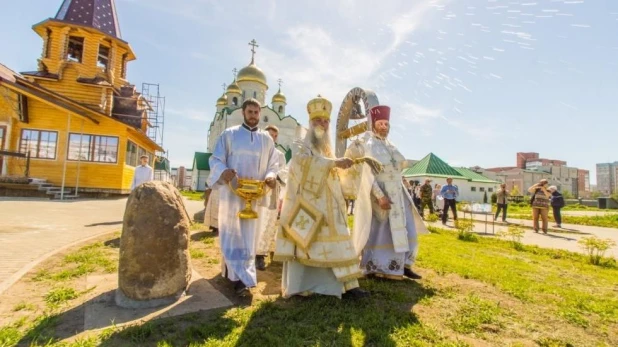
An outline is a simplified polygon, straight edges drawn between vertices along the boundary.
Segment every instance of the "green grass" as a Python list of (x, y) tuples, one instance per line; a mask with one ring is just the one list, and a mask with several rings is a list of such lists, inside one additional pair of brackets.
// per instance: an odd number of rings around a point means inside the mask
[(22, 302), (19, 303), (13, 307), (12, 311), (14, 312), (23, 311), (21, 310), (30, 311), (34, 311), (36, 308), (36, 306), (30, 303)]
[(202, 201), (204, 200), (203, 196), (204, 192), (197, 192), (182, 190), (184, 191), (180, 191), (181, 195), (188, 198), (189, 200)]
[(423, 240), (424, 251), (420, 253), (419, 266), (433, 269), (441, 273), (455, 273), (461, 276), (491, 284), (506, 293), (526, 302), (549, 306), (558, 314), (563, 315), (570, 323), (586, 327), (591, 320), (597, 321), (600, 326), (610, 323), (618, 323), (618, 297), (613, 290), (618, 274), (616, 267), (601, 267), (588, 264), (588, 259), (583, 255), (562, 251), (543, 250), (537, 247), (526, 246), (523, 252), (507, 247), (508, 242), (487, 238), (481, 238), (478, 243), (454, 243), (443, 235), (451, 235), (455, 239), (455, 233), (439, 229), (439, 234), (432, 234)]
[[(421, 236), (419, 257), (415, 266), (423, 272), (424, 280), (418, 281), (360, 280), (361, 286), (371, 292), (371, 298), (355, 301), (319, 296), (304, 298), (263, 298), (250, 304), (196, 313), (119, 328), (107, 329), (92, 337), (78, 339), (60, 346), (298, 346), (455, 346), (481, 345), (510, 346), (526, 345), (553, 346), (584, 345), (602, 346), (618, 345), (618, 335), (610, 332), (618, 330), (618, 298), (615, 292), (618, 270), (615, 264), (602, 267), (589, 264), (586, 256), (566, 251), (545, 249), (528, 245), (516, 251), (511, 242), (484, 237), (473, 243), (459, 241), (455, 231), (431, 228), (432, 234)], [(59, 320), (59, 315), (45, 315), (28, 324), (23, 322), (0, 328), (0, 345), (45, 345), (48, 341), (57, 342), (54, 332)], [(58, 288), (46, 295), (46, 301), (60, 306), (81, 294), (69, 288)], [(198, 241), (208, 263), (210, 250), (215, 250), (212, 237), (204, 237)]]
[(34, 281), (43, 281), (47, 280), (56, 282), (61, 281), (65, 281), (83, 276), (90, 273), (100, 270), (109, 273), (115, 272), (117, 268), (117, 261), (110, 259), (109, 254), (105, 251), (111, 247), (105, 246), (103, 242), (98, 242), (81, 248), (75, 252), (67, 255), (63, 258), (63, 263), (57, 271), (53, 272), (48, 269), (42, 269), (37, 272), (33, 278)]
[(64, 287), (60, 287), (52, 290), (45, 295), (44, 299), (47, 304), (51, 307), (55, 307), (68, 302), (70, 300), (77, 298), (80, 294), (72, 288)]
[(481, 299), (477, 295), (473, 294), (466, 298), (465, 302), (454, 314), (447, 323), (454, 331), (465, 334), (473, 334), (489, 330), (496, 331), (503, 327), (500, 317), (503, 313), (499, 306), (493, 302)]
[[(570, 224), (592, 226), (610, 228), (618, 228), (618, 214), (604, 214), (606, 215), (588, 216), (578, 216), (562, 215), (562, 224)], [(532, 220), (532, 216), (530, 211), (530, 213), (522, 214), (514, 213), (509, 215), (510, 218), (529, 220)], [(549, 219), (551, 222), (555, 222), (552, 213), (549, 214)]]
[(206, 254), (204, 251), (197, 249), (192, 249), (194, 248), (190, 249), (190, 255), (192, 259), (198, 259), (203, 258), (207, 255)]

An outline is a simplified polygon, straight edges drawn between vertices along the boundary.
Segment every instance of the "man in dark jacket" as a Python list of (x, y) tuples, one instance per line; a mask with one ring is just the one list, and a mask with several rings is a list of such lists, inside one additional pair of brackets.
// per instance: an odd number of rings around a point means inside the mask
[(421, 201), (420, 206), (421, 206), (419, 210), (421, 217), (424, 217), (424, 210), (426, 206), (429, 207), (430, 214), (434, 214), (433, 207), (432, 199), (433, 193), (433, 189), (431, 185), (431, 179), (426, 179), (424, 183), (420, 188), (420, 197)]
[(565, 202), (562, 194), (558, 192), (556, 186), (551, 186), (547, 189), (551, 192), (551, 204), (553, 211), (553, 215), (556, 223), (555, 227), (561, 228), (561, 221), (562, 223), (561, 214), (561, 208), (565, 207)]

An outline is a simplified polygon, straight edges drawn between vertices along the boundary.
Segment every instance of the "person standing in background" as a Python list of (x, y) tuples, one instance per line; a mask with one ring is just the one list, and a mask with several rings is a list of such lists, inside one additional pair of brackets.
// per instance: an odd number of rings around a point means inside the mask
[(135, 188), (143, 183), (154, 180), (154, 173), (152, 167), (148, 166), (149, 158), (147, 155), (141, 155), (140, 158), (140, 164), (142, 165), (136, 167), (135, 170), (134, 176), (131, 187), (131, 191), (135, 189)]

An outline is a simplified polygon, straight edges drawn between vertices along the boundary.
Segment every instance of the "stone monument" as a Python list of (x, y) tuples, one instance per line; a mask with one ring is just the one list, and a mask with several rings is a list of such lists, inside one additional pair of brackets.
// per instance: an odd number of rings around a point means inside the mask
[(120, 254), (118, 274), (118, 288), (116, 292), (115, 301), (118, 306), (130, 308), (147, 308), (170, 304), (177, 300), (184, 294), (191, 277), (189, 246), (191, 222), (180, 194), (177, 189), (167, 182), (151, 181), (143, 184), (133, 190), (128, 199), (124, 216), (122, 233), (120, 239)]

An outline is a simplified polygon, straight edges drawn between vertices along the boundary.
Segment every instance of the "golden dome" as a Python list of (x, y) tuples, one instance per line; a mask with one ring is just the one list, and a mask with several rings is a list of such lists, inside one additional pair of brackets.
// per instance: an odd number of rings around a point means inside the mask
[(272, 103), (278, 102), (281, 103), (287, 103), (287, 101), (285, 95), (282, 93), (281, 92), (280, 88), (277, 93), (272, 97)]
[(217, 106), (223, 106), (227, 105), (227, 97), (224, 93), (217, 101)]
[(242, 91), (236, 82), (236, 79), (234, 79), (234, 80), (227, 88), (226, 94), (227, 93), (231, 93), (242, 94)]
[(253, 60), (248, 66), (243, 68), (238, 72), (237, 77), (238, 82), (248, 81), (260, 83), (267, 87), (267, 80), (265, 75), (261, 69), (256, 66)]

